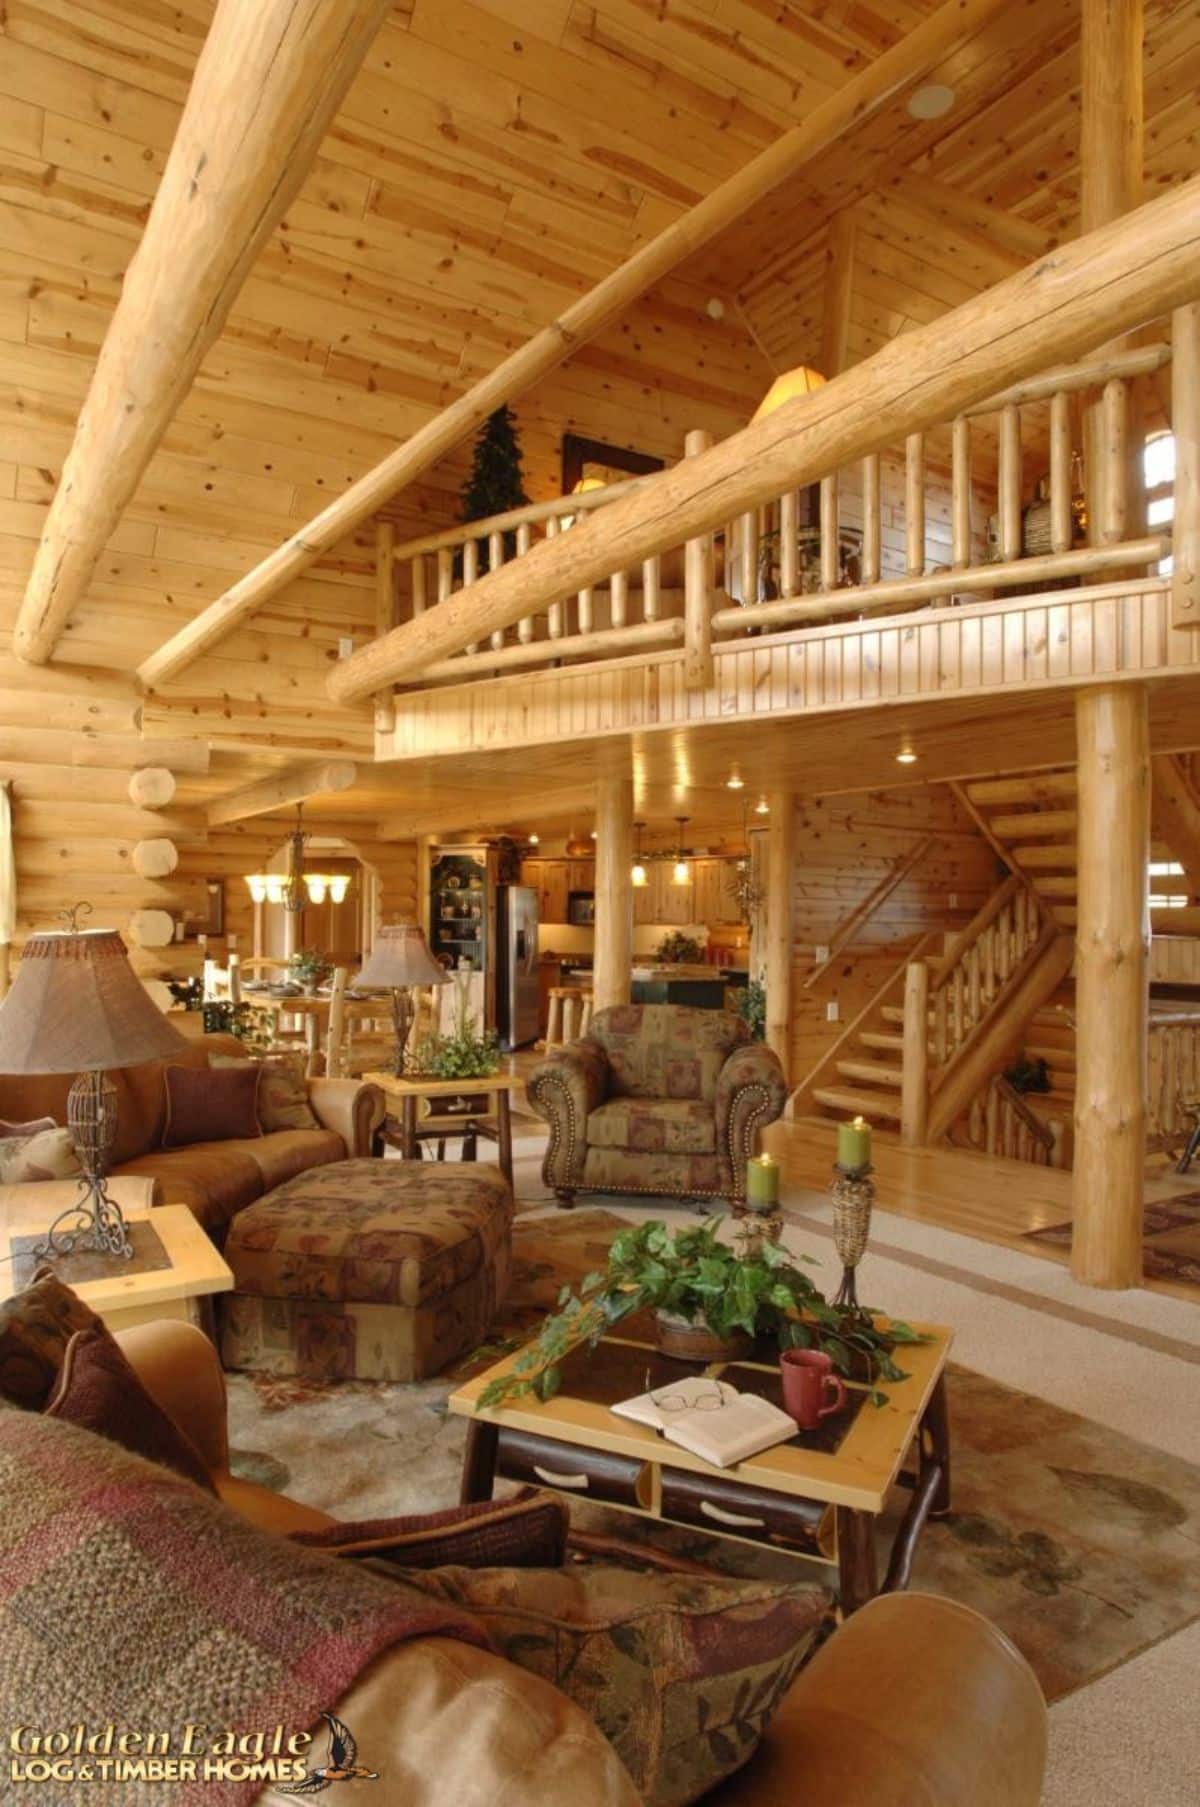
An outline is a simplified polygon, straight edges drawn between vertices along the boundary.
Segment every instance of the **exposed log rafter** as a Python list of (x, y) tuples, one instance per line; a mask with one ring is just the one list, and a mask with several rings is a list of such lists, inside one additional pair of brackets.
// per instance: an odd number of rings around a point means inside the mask
[(209, 827), (218, 827), (253, 816), (271, 813), (319, 794), (342, 792), (352, 787), (358, 777), (357, 766), (351, 761), (335, 760), (294, 767), (221, 796), (209, 805), (207, 815)]

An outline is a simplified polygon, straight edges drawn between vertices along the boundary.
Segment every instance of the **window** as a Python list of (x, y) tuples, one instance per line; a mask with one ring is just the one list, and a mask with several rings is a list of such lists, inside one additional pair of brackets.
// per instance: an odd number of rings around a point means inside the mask
[(1169, 893), (1157, 891), (1154, 884), (1155, 879), (1182, 877), (1185, 870), (1180, 862), (1172, 860), (1150, 861), (1148, 868), (1152, 906), (1155, 909), (1187, 908), (1190, 902), (1188, 893)]
[[(1147, 525), (1151, 528), (1171, 523), (1174, 517), (1175, 445), (1174, 435), (1168, 431), (1153, 435), (1145, 443), (1143, 454), (1143, 468), (1147, 502)], [(1157, 567), (1159, 574), (1169, 575), (1173, 567), (1173, 559), (1169, 554)]]

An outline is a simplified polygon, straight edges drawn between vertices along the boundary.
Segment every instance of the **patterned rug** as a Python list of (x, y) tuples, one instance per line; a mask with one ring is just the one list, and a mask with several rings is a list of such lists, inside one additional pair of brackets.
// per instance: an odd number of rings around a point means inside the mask
[[(1200, 1616), (1200, 1469), (963, 1368), (951, 1368), (954, 1513), (925, 1529), (912, 1586), (963, 1600), (998, 1623), (1030, 1659), (1049, 1699), (1070, 1692)], [(464, 1362), (453, 1375), (414, 1385), (309, 1382), (229, 1375), (231, 1437), (236, 1471), (348, 1519), (435, 1509), (456, 1501), (466, 1423), (445, 1413), (446, 1394), (472, 1364)], [(554, 1303), (560, 1286), (599, 1266), (621, 1221), (607, 1211), (582, 1209), (515, 1225), (515, 1280), (498, 1338), (527, 1333)], [(575, 1509), (581, 1528), (654, 1543), (730, 1574), (749, 1576), (826, 1573), (793, 1557), (579, 1503)]]
[[(1146, 1278), (1178, 1280), (1200, 1285), (1200, 1190), (1181, 1194), (1145, 1206), (1143, 1223), (1143, 1272)], [(1024, 1233), (1024, 1239), (1070, 1249), (1072, 1224), (1066, 1222)]]

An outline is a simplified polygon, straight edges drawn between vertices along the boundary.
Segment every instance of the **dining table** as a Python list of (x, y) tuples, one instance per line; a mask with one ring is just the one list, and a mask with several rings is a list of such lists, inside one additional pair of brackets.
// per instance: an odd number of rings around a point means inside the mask
[[(282, 1017), (302, 1018), (307, 1061), (306, 1072), (310, 1078), (318, 1075), (333, 999), (331, 990), (322, 990), (312, 994), (288, 994), (243, 987), (243, 1000), (254, 1009), (273, 1012), (277, 1024)], [(390, 996), (386, 993), (358, 996), (347, 993), (343, 1002), (347, 1021), (358, 1022), (379, 1020), (390, 1026), (392, 1021)]]

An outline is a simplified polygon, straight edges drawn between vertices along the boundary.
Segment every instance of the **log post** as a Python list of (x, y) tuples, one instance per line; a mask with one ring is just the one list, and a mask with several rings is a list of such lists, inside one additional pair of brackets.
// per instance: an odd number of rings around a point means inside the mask
[(929, 967), (923, 959), (909, 962), (906, 970), (904, 1004), (901, 1104), (901, 1139), (907, 1146), (923, 1146), (926, 1139), (928, 1104), (928, 1049)]
[(595, 1010), (630, 1002), (633, 947), (633, 901), (631, 879), (633, 856), (633, 782), (628, 769), (601, 776), (596, 791), (595, 943), (593, 997)]
[[(714, 676), (712, 644), (713, 543), (711, 533), (687, 540), (685, 548), (685, 643), (684, 680), (687, 688), (700, 690), (710, 687)], [(691, 458), (706, 452), (713, 443), (711, 434), (703, 429), (689, 431), (685, 440), (685, 457)], [(756, 559), (753, 571), (753, 594), (743, 594), (743, 603), (757, 602), (757, 563)], [(747, 525), (744, 521), (741, 527), (745, 535)]]
[(1076, 948), (1077, 1065), (1075, 1110), (1074, 1225), (1071, 1266), (1075, 1279), (1099, 1287), (1117, 1288), (1138, 1285), (1142, 1278), (1143, 1184), (1146, 1149), (1146, 1097), (1149, 924), (1150, 773), (1147, 692), (1141, 684), (1086, 687), (1077, 696), (1079, 897)]
[(1176, 456), (1172, 597), (1172, 624), (1175, 628), (1200, 627), (1200, 304), (1193, 303), (1176, 310), (1173, 316), (1172, 417)]
[[(1143, 0), (1082, 0), (1081, 27), (1080, 231), (1083, 235), (1110, 224), (1141, 204), (1143, 183)], [(1089, 540), (1094, 546), (1117, 541), (1124, 516), (1129, 479), (1136, 482), (1140, 471), (1140, 445), (1136, 448), (1139, 470), (1131, 472), (1122, 398), (1107, 388), (1086, 405), (1084, 421), (1085, 472)], [(1119, 472), (1113, 469), (1118, 458), (1122, 460)]]
[(795, 801), (790, 792), (776, 791), (769, 796), (770, 813), (767, 834), (766, 926), (765, 931), (766, 1042), (780, 1059), (786, 1079), (790, 1070), (791, 1011), (791, 984), (793, 953), (795, 827)]

